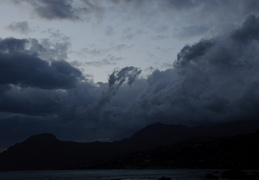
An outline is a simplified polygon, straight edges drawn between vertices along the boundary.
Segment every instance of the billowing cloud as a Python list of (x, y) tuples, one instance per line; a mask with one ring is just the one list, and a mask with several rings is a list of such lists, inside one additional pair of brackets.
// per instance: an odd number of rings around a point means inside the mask
[(239, 41), (241, 42), (239, 43), (249, 42), (255, 40), (259, 40), (259, 32), (258, 34), (259, 25), (258, 18), (254, 15), (250, 15), (244, 23), (242, 28), (237, 30), (233, 32), (232, 37), (233, 38)]
[(156, 70), (146, 79), (136, 79), (130, 87), (123, 85), (125, 75), (121, 76), (126, 69), (112, 73), (109, 78), (108, 83), (103, 86), (107, 89), (102, 96), (95, 107), (98, 109), (98, 113), (93, 113), (97, 116), (89, 116), (88, 111), (84, 114), (86, 123), (89, 119), (94, 119), (98, 122), (97, 126), (93, 125), (95, 132), (99, 131), (109, 136), (114, 138), (127, 135), (135, 129), (157, 121), (176, 124), (196, 125), (206, 123), (215, 123), (239, 120), (254, 120), (258, 119), (257, 109), (259, 104), (259, 99), (257, 94), (258, 90), (259, 75), (257, 70), (259, 64), (257, 58), (259, 44), (256, 31), (259, 18), (253, 15), (248, 17), (243, 26), (227, 34), (198, 42), (192, 45), (186, 45), (179, 53), (173, 67), (164, 71)]
[(1, 76), (0, 80), (0, 84), (24, 86), (35, 87), (46, 89), (59, 89), (57, 88), (66, 89), (75, 86), (77, 79), (81, 77), (81, 72), (75, 68), (65, 61), (57, 61), (47, 62), (31, 52), (30, 49), (26, 49), (27, 44), (29, 44), (29, 40), (24, 39), (20, 39), (8, 38), (0, 41), (0, 72)]
[(203, 40), (191, 46), (185, 46), (178, 55), (173, 68), (165, 71), (155, 71), (148, 79), (148, 88), (146, 92), (142, 97), (140, 105), (145, 111), (147, 116), (151, 119), (163, 119), (170, 122), (175, 120), (178, 123), (192, 123), (196, 124), (204, 121), (209, 122), (214, 122), (228, 121), (240, 119), (258, 119), (258, 114), (255, 110), (258, 106), (258, 99), (256, 95), (258, 88), (259, 73), (257, 72), (258, 64), (257, 54), (258, 50), (258, 26), (259, 18), (253, 15), (248, 17), (242, 28), (233, 31), (229, 36), (221, 36), (208, 40)]
[(110, 87), (114, 87), (116, 84), (116, 89), (120, 87), (122, 83), (126, 81), (130, 86), (135, 79), (141, 72), (141, 70), (134, 67), (125, 67), (119, 71), (115, 71), (110, 75), (108, 80), (109, 84)]
[[(90, 120), (99, 121), (99, 119), (100, 115), (103, 110), (104, 106), (110, 103), (112, 97), (116, 95), (119, 89), (124, 83), (130, 85), (131, 85), (141, 72), (141, 70), (137, 68), (130, 66), (131, 67), (126, 67), (120, 70), (115, 70), (109, 77), (108, 81), (108, 85), (107, 90), (103, 91), (103, 93), (99, 100), (98, 99), (97, 103), (90, 107), (90, 109), (88, 109), (86, 116), (88, 116)], [(103, 120), (103, 118), (100, 119)]]
[(48, 61), (40, 57), (40, 51), (42, 50), (47, 51), (47, 49), (39, 48), (35, 54), (35, 46), (31, 50), (31, 43), (35, 45), (35, 40), (9, 38), (0, 40), (0, 85), (1, 89), (0, 96), (0, 103), (1, 105), (0, 112), (29, 115), (44, 116), (50, 114), (56, 114), (58, 109), (59, 99), (65, 92), (61, 90), (67, 90), (75, 87), (80, 80), (82, 80), (82, 75), (80, 71), (64, 60), (58, 60)]
[[(50, 126), (48, 124), (51, 120), (54, 125), (55, 123), (54, 129), (58, 129), (58, 123), (60, 119), (57, 115), (64, 109), (64, 105), (61, 106), (68, 95), (67, 92), (72, 89), (74, 89), (81, 83), (85, 81), (80, 71), (64, 60), (61, 59), (57, 60), (58, 55), (54, 54), (52, 47), (48, 47), (44, 45), (44, 41), (42, 42), (35, 39), (25, 39), (7, 38), (0, 40), (0, 117), (1, 131), (4, 135), (0, 137), (3, 146), (11, 142), (13, 138), (17, 139), (20, 136), (26, 136), (34, 132), (52, 131)], [(49, 58), (44, 58), (48, 52), (53, 55), (53, 59)], [(55, 47), (61, 50), (66, 51), (66, 48)], [(5, 139), (9, 136), (8, 140)]]
[[(57, 111), (59, 108), (60, 98), (64, 93), (60, 91), (51, 91), (42, 89), (34, 88), (27, 88), (23, 89), (19, 87), (11, 86), (10, 85), (9, 89), (0, 95), (0, 105), (1, 103), (0, 112), (1, 112), (13, 114), (17, 114), (27, 116), (25, 115), (32, 116), (47, 117), (51, 115), (55, 115)], [(1, 116), (2, 120), (3, 116)]]
[[(134, 1), (108, 1), (104, 3), (111, 3), (111, 9), (123, 6), (134, 16), (146, 16), (148, 27), (152, 27), (152, 18), (156, 13), (155, 9), (161, 9), (157, 12), (183, 13), (188, 12), (190, 20), (182, 24), (178, 30), (186, 28), (182, 36), (187, 36), (193, 33), (199, 35), (208, 32), (211, 27), (203, 21), (206, 13), (211, 12), (209, 19), (214, 26), (219, 24), (221, 29), (217, 36), (209, 36), (191, 45), (185, 45), (172, 62), (172, 66), (163, 71), (152, 69), (152, 73), (146, 78), (140, 78), (141, 69), (130, 66), (116, 70), (110, 74), (107, 82), (94, 84), (91, 80), (85, 79), (79, 70), (66, 61), (69, 42), (54, 43), (48, 40), (6, 38), (0, 40), (0, 140), (6, 144), (14, 143), (16, 139), (42, 132), (49, 132), (54, 133), (59, 137), (73, 140), (103, 138), (117, 139), (128, 136), (139, 128), (158, 121), (174, 124), (183, 124), (194, 125), (229, 121), (258, 119), (259, 93), (259, 58), (259, 19), (257, 14), (247, 16), (258, 10), (257, 1), (220, 1), (178, 1), (174, 0), (154, 1)], [(75, 11), (76, 1), (25, 1), (31, 4), (40, 17), (47, 19), (62, 19), (77, 20), (81, 19)], [(85, 55), (89, 63), (93, 63), (92, 57), (111, 54), (111, 50), (119, 52), (128, 47), (124, 42), (113, 47), (107, 48), (96, 47), (85, 49)], [(124, 35), (134, 36), (143, 33), (130, 28), (125, 29)], [(113, 63), (114, 55), (109, 59), (101, 61), (99, 65), (103, 63)], [(94, 1), (79, 1), (91, 7)], [(58, 7), (64, 7), (65, 12), (55, 9)], [(223, 13), (214, 18), (215, 11)], [(233, 5), (241, 3), (240, 9)], [(213, 22), (223, 17), (227, 17), (221, 21)], [(186, 26), (187, 23), (195, 19), (197, 20)], [(184, 17), (178, 20), (183, 21), (188, 18)], [(9, 142), (4, 138), (10, 136)], [(246, 17), (244, 24), (240, 25)], [(228, 11), (233, 6), (233, 11)], [(199, 23), (203, 23), (202, 28)], [(165, 21), (169, 19), (165, 17)]]

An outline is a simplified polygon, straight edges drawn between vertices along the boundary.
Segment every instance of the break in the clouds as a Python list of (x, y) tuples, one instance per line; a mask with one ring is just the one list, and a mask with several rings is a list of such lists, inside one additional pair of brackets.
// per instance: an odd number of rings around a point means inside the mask
[[(259, 61), (259, 18), (257, 13), (259, 5), (257, 1), (252, 0), (248, 1), (214, 0), (210, 1), (192, 0), (181, 1), (175, 0), (138, 0), (126, 1), (122, 0), (96, 1), (85, 0), (47, 1), (35, 1), (25, 0), (15, 1), (19, 8), (21, 4), (31, 5), (27, 8), (36, 15), (34, 20), (43, 20), (52, 25), (58, 22), (58, 26), (63, 27), (67, 22), (71, 23), (68, 31), (45, 30), (51, 37), (33, 38), (3, 37), (0, 41), (0, 138), (2, 148), (34, 134), (45, 132), (55, 133), (59, 138), (74, 140), (117, 139), (129, 136), (136, 130), (154, 122), (193, 125), (241, 120), (253, 120), (258, 119)], [(98, 74), (104, 71), (109, 71), (105, 81), (96, 83), (91, 79), (84, 77), (90, 67), (100, 68), (94, 72)], [(26, 22), (31, 25), (30, 21), (21, 20), (13, 21), (7, 23), (10, 30), (18, 32), (26, 32)], [(150, 54), (145, 67), (151, 67), (155, 64), (170, 64), (162, 69), (152, 68), (148, 75), (142, 75), (143, 59), (147, 58), (144, 54)], [(191, 39), (190, 43), (183, 45), (175, 56), (170, 56), (170, 61), (161, 62), (165, 54), (169, 54), (177, 48), (182, 41), (186, 42)], [(80, 29), (75, 23), (85, 23), (86, 29)], [(89, 19), (98, 21), (90, 25)], [(70, 54), (81, 54), (76, 58)], [(111, 38), (111, 42), (107, 43), (106, 38)], [(96, 34), (87, 30), (92, 28)], [(66, 38), (69, 34), (74, 38)], [(107, 66), (114, 70), (107, 70)], [(77, 45), (80, 40), (81, 46)]]

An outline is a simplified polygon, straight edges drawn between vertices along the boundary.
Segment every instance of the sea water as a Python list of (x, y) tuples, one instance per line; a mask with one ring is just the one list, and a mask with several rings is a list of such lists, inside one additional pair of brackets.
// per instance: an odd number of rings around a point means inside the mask
[(18, 171), (0, 172), (0, 180), (157, 180), (164, 176), (164, 177), (168, 177), (174, 180), (188, 180), (190, 179), (195, 180), (202, 179), (208, 172), (212, 172), (216, 170), (168, 170), (170, 169), (162, 170), (154, 170), (150, 169), (148, 170), (143, 170), (69, 170), (47, 171)]

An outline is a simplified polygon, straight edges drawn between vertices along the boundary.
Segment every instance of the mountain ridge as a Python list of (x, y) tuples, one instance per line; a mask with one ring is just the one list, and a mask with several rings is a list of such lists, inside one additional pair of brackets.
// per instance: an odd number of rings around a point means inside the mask
[[(21, 143), (16, 144), (0, 154), (0, 170), (30, 170), (53, 169), (78, 169), (101, 168), (109, 167), (112, 168), (124, 168), (128, 167), (127, 164), (133, 168), (134, 163), (128, 162), (127, 158), (131, 156), (135, 157), (134, 153), (141, 152), (144, 156), (139, 157), (141, 161), (145, 157), (145, 151), (148, 157), (148, 151), (152, 152), (157, 149), (162, 148), (160, 152), (163, 152), (163, 148), (167, 151), (169, 146), (171, 146), (180, 149), (175, 144), (183, 143), (187, 141), (194, 142), (200, 137), (205, 142), (200, 142), (201, 144), (206, 143), (205, 139), (207, 138), (209, 142), (213, 142), (215, 138), (227, 139), (231, 142), (230, 138), (236, 135), (256, 132), (259, 128), (259, 122), (254, 122), (242, 122), (226, 123), (209, 126), (188, 127), (181, 125), (169, 125), (158, 123), (149, 125), (135, 133), (131, 138), (113, 142), (100, 142), (82, 143), (70, 141), (63, 141), (59, 140), (52, 134), (45, 133), (32, 136)], [(117, 166), (121, 163), (113, 163), (115, 162), (125, 162), (124, 166)], [(169, 148), (174, 153), (175, 149)], [(137, 163), (134, 167), (138, 167)], [(156, 167), (160, 167), (158, 163)], [(180, 167), (181, 162), (179, 162)]]

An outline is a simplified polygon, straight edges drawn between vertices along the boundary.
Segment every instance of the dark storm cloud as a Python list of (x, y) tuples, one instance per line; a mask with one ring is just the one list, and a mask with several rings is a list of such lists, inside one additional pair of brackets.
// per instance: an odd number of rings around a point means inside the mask
[(164, 71), (155, 71), (148, 79), (148, 88), (141, 100), (140, 106), (146, 112), (147, 118), (154, 119), (163, 119), (169, 122), (176, 121), (179, 123), (188, 123), (214, 122), (228, 121), (240, 119), (258, 119), (259, 114), (256, 111), (259, 100), (257, 96), (259, 76), (258, 71), (258, 49), (259, 45), (258, 38), (259, 27), (258, 26), (259, 18), (253, 15), (248, 17), (243, 26), (239, 29), (235, 30), (228, 36), (222, 36), (214, 38), (210, 40), (203, 40), (191, 46), (185, 46), (178, 55), (173, 69)]
[(6, 27), (9, 29), (9, 30), (23, 34), (27, 34), (27, 33), (31, 32), (31, 30), (27, 21), (23, 21), (21, 22), (13, 22)]
[(24, 39), (6, 38), (8, 39), (0, 39), (0, 52), (3, 53), (10, 53), (21, 52), (25, 51), (25, 46), (28, 42), (28, 40)]
[(20, 86), (37, 87), (45, 89), (58, 89), (56, 88), (66, 89), (75, 86), (77, 79), (81, 77), (81, 72), (72, 66), (68, 63), (64, 61), (53, 61), (49, 63), (34, 55), (35, 54), (30, 54), (30, 50), (25, 48), (29, 41), (24, 39), (19, 40), (19, 39), (10, 38), (8, 39), (4, 39), (0, 41), (0, 84), (11, 84)]
[(54, 91), (50, 92), (51, 91), (41, 89), (29, 88), (22, 89), (18, 87), (11, 87), (10, 89), (3, 94), (0, 95), (0, 105), (1, 103), (0, 112), (28, 115), (35, 116), (40, 116), (44, 117), (55, 114), (59, 108), (59, 103), (62, 92), (58, 91)]
[[(257, 111), (259, 104), (259, 97), (257, 92), (259, 91), (259, 75), (258, 71), (259, 65), (258, 59), (259, 53), (259, 42), (257, 36), (256, 30), (259, 32), (257, 25), (259, 18), (253, 15), (248, 17), (243, 26), (227, 34), (198, 42), (192, 45), (186, 45), (179, 53), (173, 67), (164, 71), (156, 70), (146, 79), (135, 79), (140, 70), (130, 67), (116, 71), (110, 75), (108, 83), (100, 84), (99, 88), (103, 89), (98, 91), (100, 97), (94, 100), (84, 108), (77, 109), (81, 114), (82, 120), (93, 132), (102, 134), (115, 139), (119, 137), (128, 135), (135, 130), (144, 126), (158, 121), (167, 123), (178, 124), (196, 125), (207, 123), (214, 123), (239, 120), (253, 120), (258, 119), (259, 115)], [(132, 82), (131, 79), (135, 81), (129, 87), (125, 84)], [(129, 73), (132, 68), (134, 72), (132, 77)], [(247, 40), (240, 42), (240, 37)]]
[(16, 4), (24, 4), (27, 6), (29, 5), (32, 9), (35, 14), (39, 17), (48, 20), (70, 20), (75, 21), (84, 20), (88, 20), (92, 18), (98, 18), (102, 17), (103, 9), (101, 5), (102, 3), (94, 1), (95, 0), (12, 0), (10, 1)]
[[(103, 18), (110, 9), (118, 9), (129, 14), (125, 16), (122, 16), (126, 21), (138, 18), (148, 24), (148, 22), (153, 23), (152, 19), (156, 21), (158, 20), (159, 14), (163, 14), (170, 19), (165, 19), (166, 22), (177, 14), (177, 16), (185, 28), (189, 25), (188, 21), (197, 23), (199, 21), (204, 24), (208, 24), (208, 25), (205, 29), (210, 27), (211, 25), (204, 22), (205, 20), (214, 24), (220, 24), (230, 22), (230, 21), (235, 22), (243, 17), (252, 13), (258, 13), (259, 5), (258, 0), (238, 0), (234, 1), (230, 0), (212, 0), (208, 1), (200, 0), (163, 0), (159, 1), (153, 0), (109, 0), (105, 1), (83, 0), (12, 0), (11, 2), (18, 4), (24, 3), (31, 6), (33, 10), (39, 17), (50, 20), (89, 20), (93, 18)], [(114, 27), (108, 26), (105, 32), (109, 35), (114, 32)], [(187, 11), (189, 15), (186, 17)], [(204, 32), (204, 28), (200, 30)]]
[(34, 1), (25, 1), (32, 5), (34, 9), (36, 14), (41, 17), (47, 19), (63, 19), (78, 20), (80, 19), (72, 5), (73, 0), (38, 0)]
[(105, 10), (102, 4), (104, 2), (92, 0), (81, 0), (83, 3), (82, 12), (87, 16), (86, 19), (92, 18), (92, 17), (96, 18), (100, 18), (103, 17), (103, 14)]
[[(38, 48), (37, 54), (35, 45), (32, 50), (31, 48), (31, 43), (35, 44), (35, 40), (9, 38), (0, 40), (0, 105), (0, 112), (5, 112), (19, 114), (44, 116), (49, 113), (56, 114), (58, 109), (59, 99), (65, 93), (59, 89), (67, 90), (75, 87), (80, 80), (82, 80), (82, 75), (80, 71), (64, 60), (55, 61), (57, 60), (47, 61), (39, 57), (40, 51), (48, 49)], [(40, 44), (37, 40), (38, 45)]]
[(212, 47), (210, 46), (213, 46), (213, 42), (210, 40), (204, 40), (200, 42), (191, 46), (187, 45), (181, 49), (177, 56), (176, 67), (179, 67), (179, 65), (183, 67), (192, 62), (190, 61), (194, 61), (194, 63), (206, 53), (207, 53), (208, 49)]
[[(64, 60), (54, 60), (59, 56), (54, 53), (52, 48), (49, 48), (37, 40), (35, 39), (22, 39), (9, 38), (0, 40), (0, 112), (1, 140), (5, 137), (22, 137), (26, 134), (34, 134), (40, 132), (54, 131), (49, 123), (55, 124), (54, 129), (58, 129), (60, 120), (58, 116), (65, 106), (64, 101), (68, 95), (68, 91), (71, 91), (79, 86), (84, 80), (80, 71)], [(9, 143), (11, 143), (12, 138), (0, 142), (6, 142), (0, 146), (5, 146)], [(53, 55), (53, 59), (49, 58), (45, 59), (44, 58), (48, 52)], [(62, 48), (59, 46), (53, 46), (60, 50), (66, 51), (66, 48)], [(65, 101), (72, 103), (71, 99), (70, 101)]]
[[(63, 60), (56, 61), (66, 55), (68, 44), (58, 44), (51, 49), (47, 48), (49, 41), (44, 43), (36, 40), (18, 39), (1, 39), (0, 44), (0, 104), (0, 140), (4, 139), (6, 144), (15, 143), (15, 139), (42, 132), (51, 132), (62, 138), (72, 140), (105, 138), (118, 139), (126, 136), (148, 124), (159, 121), (174, 124), (180, 124), (195, 125), (230, 121), (258, 119), (259, 95), (259, 60), (259, 19), (257, 15), (246, 16), (257, 10), (257, 1), (212, 1), (151, 1), (113, 1), (118, 4), (133, 3), (129, 8), (148, 8), (147, 3), (161, 3), (159, 7), (167, 11), (171, 9), (182, 13), (197, 8), (202, 8), (199, 12), (199, 17), (205, 17), (206, 13), (211, 12), (211, 17), (215, 15), (212, 4), (218, 10), (222, 7), (220, 15), (214, 18), (219, 19), (225, 16), (222, 20), (229, 23), (232, 30), (222, 28), (221, 33), (213, 38), (203, 39), (196, 43), (184, 46), (172, 63), (173, 67), (165, 70), (154, 70), (147, 79), (137, 78), (142, 70), (131, 66), (116, 70), (109, 76), (108, 82), (95, 84), (87, 79), (81, 79), (81, 73), (69, 63)], [(92, 56), (96, 56), (100, 53), (106, 53), (111, 50), (102, 50), (95, 47), (85, 52)], [(238, 2), (241, 11), (236, 15)], [(230, 14), (235, 15), (235, 24), (232, 20)], [(9, 142), (3, 137), (11, 136)], [(117, 50), (125, 48), (123, 44)], [(190, 21), (198, 16), (192, 16)], [(242, 26), (243, 19), (246, 19)], [(253, 7), (251, 2), (255, 3)]]
[(119, 70), (115, 70), (109, 77), (108, 82), (108, 86), (106, 90), (105, 90), (100, 98), (97, 102), (97, 103), (92, 106), (88, 109), (87, 115), (91, 121), (92, 120), (97, 121), (97, 122), (101, 120), (102, 121), (105, 115), (103, 117), (102, 111), (104, 110), (105, 112), (105, 105), (106, 105), (110, 102), (112, 97), (116, 95), (118, 91), (123, 84), (127, 84), (130, 86), (138, 76), (141, 72), (141, 70), (135, 67), (130, 66), (128, 67), (124, 67), (123, 69)]
[(119, 71), (115, 71), (110, 75), (108, 80), (109, 86), (110, 87), (114, 87), (115, 85), (117, 90), (126, 80), (127, 84), (131, 85), (132, 83), (135, 79), (141, 72), (141, 70), (137, 68), (130, 66), (132, 67), (126, 67), (122, 69)]
[(258, 34), (259, 25), (258, 18), (254, 15), (252, 15), (248, 17), (245, 23), (244, 23), (242, 28), (237, 30), (233, 32), (232, 37), (240, 41), (241, 43), (253, 40), (259, 40), (259, 32)]

